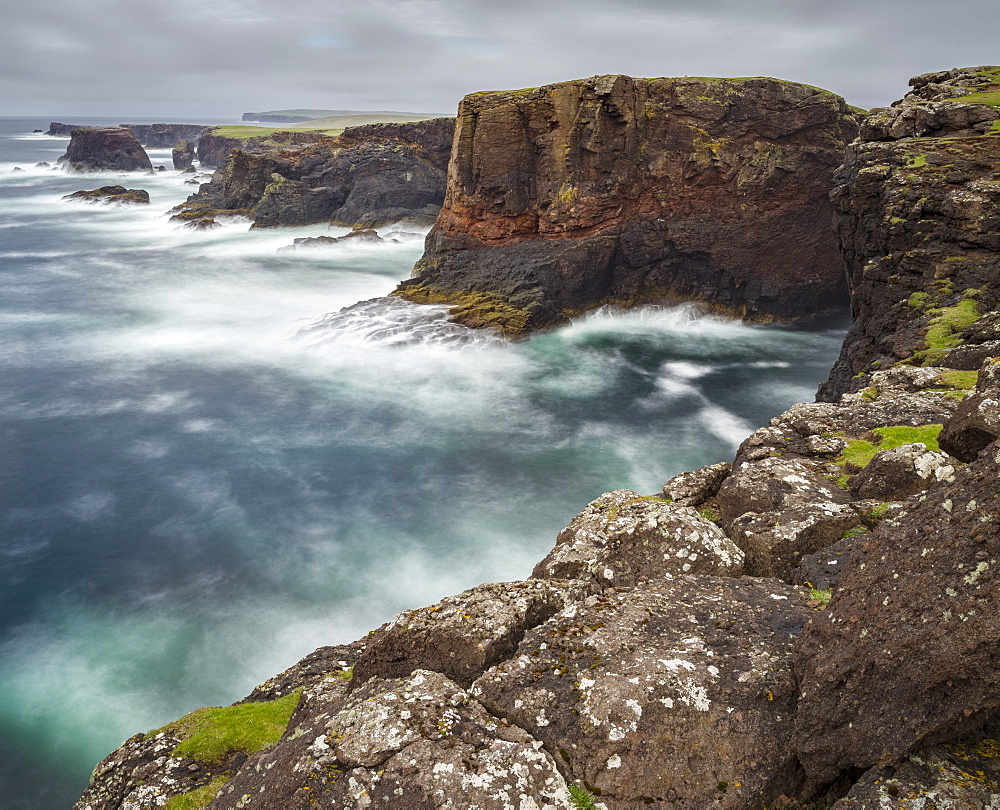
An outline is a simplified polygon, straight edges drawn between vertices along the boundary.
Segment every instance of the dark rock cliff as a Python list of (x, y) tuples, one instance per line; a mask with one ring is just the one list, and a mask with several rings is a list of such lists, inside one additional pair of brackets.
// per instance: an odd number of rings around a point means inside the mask
[(1000, 76), (994, 71), (973, 68), (922, 75), (910, 80), (915, 89), (891, 108), (876, 109), (863, 127), (860, 141), (852, 144), (846, 165), (837, 174), (832, 198), (837, 212), (837, 235), (848, 267), (854, 322), (830, 379), (820, 390), (820, 398), (835, 400), (841, 393), (866, 387), (868, 370), (903, 360), (969, 369), (977, 368), (989, 350), (953, 352), (962, 329), (951, 330), (954, 321), (942, 322), (944, 310), (963, 305), (967, 312), (992, 309), (1000, 296), (1000, 268), (997, 205), (1000, 200), (1000, 139), (990, 133), (998, 132)]
[(203, 125), (162, 123), (148, 125), (120, 124), (120, 126), (132, 131), (143, 146), (153, 148), (172, 148), (181, 140), (196, 142), (202, 133), (209, 128)]
[[(425, 228), (433, 222), (444, 196), (446, 157), (443, 143), (450, 143), (454, 119), (436, 119), (412, 124), (380, 124), (346, 129), (340, 137), (314, 136), (314, 142), (301, 146), (283, 146), (257, 140), (229, 151), (224, 166), (182, 206), (181, 220), (227, 213), (250, 215), (257, 227), (306, 224), (322, 222), (369, 228), (403, 220)], [(210, 134), (202, 137), (198, 152), (216, 137)]]
[(104, 127), (96, 128), (82, 127), (73, 130), (67, 152), (59, 161), (67, 167), (77, 171), (93, 171), (112, 170), (117, 171), (152, 170), (152, 165), (147, 155), (135, 136), (130, 130), (120, 127)]
[(396, 293), (415, 302), (456, 303), (455, 319), (472, 326), (491, 325), (516, 334), (564, 322), (569, 316), (604, 303), (631, 304), (693, 300), (752, 321), (790, 320), (847, 305), (843, 269), (830, 224), (832, 214), (828, 198), (832, 172), (842, 161), (846, 144), (857, 132), (857, 122), (841, 98), (816, 88), (770, 79), (634, 79), (624, 76), (602, 76), (516, 92), (476, 93), (465, 98), (460, 107), (445, 204), (412, 279), (401, 284)]
[[(857, 381), (836, 371), (824, 391), (856, 387), (827, 402), (799, 403), (747, 437), (732, 461), (675, 476), (656, 497), (621, 490), (598, 497), (573, 520), (526, 581), (482, 585), (427, 607), (406, 611), (354, 644), (319, 649), (226, 711), (271, 713), (279, 717), (270, 744), (205, 758), (189, 742), (195, 720), (189, 718), (129, 740), (100, 764), (77, 810), (159, 806), (176, 796), (208, 808), (465, 808), (743, 810), (825, 807), (834, 810), (938, 810), (1000, 807), (1000, 497), (1000, 316), (988, 285), (995, 283), (1000, 207), (987, 166), (1000, 144), (980, 110), (964, 111), (946, 105), (973, 129), (944, 137), (937, 118), (930, 139), (914, 128), (879, 143), (876, 163), (871, 139), (856, 142), (835, 191), (843, 246), (852, 263), (856, 321), (845, 348)], [(1000, 105), (1000, 67), (916, 78), (925, 95), (976, 90), (974, 99)], [(866, 122), (866, 138), (893, 130), (879, 121), (922, 121), (906, 101)], [(952, 157), (945, 176), (919, 180), (925, 165), (940, 167)], [(887, 350), (871, 320), (889, 330)], [(930, 262), (915, 261), (920, 248), (933, 251)], [(901, 208), (913, 185), (922, 196)]]
[(306, 131), (278, 131), (259, 136), (239, 138), (219, 134), (213, 129), (208, 129), (199, 136), (197, 153), (198, 159), (203, 167), (220, 167), (224, 165), (229, 153), (236, 149), (255, 151), (261, 151), (281, 146), (303, 145), (320, 141), (325, 137), (318, 132)]

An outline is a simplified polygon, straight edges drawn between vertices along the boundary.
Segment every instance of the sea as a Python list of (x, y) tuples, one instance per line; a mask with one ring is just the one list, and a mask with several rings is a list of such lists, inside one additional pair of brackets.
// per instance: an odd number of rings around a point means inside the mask
[[(445, 309), (383, 299), (421, 257), (424, 234), (397, 228), (381, 230), (385, 242), (282, 251), (297, 237), (347, 233), (322, 226), (252, 230), (244, 219), (199, 232), (169, 222), (168, 211), (196, 190), (192, 176), (173, 170), (168, 149), (149, 150), (164, 172), (75, 174), (55, 166), (69, 139), (40, 134), (48, 120), (4, 117), (0, 121), (0, 807), (10, 810), (70, 809), (97, 763), (124, 740), (205, 705), (228, 705), (317, 647), (356, 640), (396, 614), (481, 583), (525, 578), (573, 516), (601, 493), (622, 487), (653, 495), (677, 472), (729, 459), (745, 435), (797, 401), (810, 400), (835, 359), (848, 324), (848, 314), (790, 327), (753, 326), (708, 316), (693, 306), (597, 312), (517, 344), (448, 323)], [(111, 184), (148, 190), (149, 206), (118, 207), (64, 200), (65, 194)], [(83, 124), (152, 123), (152, 119), (70, 119)]]

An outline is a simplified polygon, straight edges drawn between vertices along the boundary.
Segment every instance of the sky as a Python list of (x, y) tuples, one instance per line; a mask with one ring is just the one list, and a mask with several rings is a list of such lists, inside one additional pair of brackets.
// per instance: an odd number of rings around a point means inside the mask
[(950, 67), (1000, 63), (996, 41), (1000, 7), (992, 0), (679, 0), (236, 0), (0, 0), (0, 116), (40, 116), (63, 120), (76, 116), (158, 117), (179, 122), (183, 117), (238, 118), (243, 112), (293, 108), (387, 110), (453, 114), (462, 95), (479, 90), (520, 88), (607, 73), (641, 76), (774, 76), (832, 89), (859, 107), (884, 106), (905, 94), (909, 76)]

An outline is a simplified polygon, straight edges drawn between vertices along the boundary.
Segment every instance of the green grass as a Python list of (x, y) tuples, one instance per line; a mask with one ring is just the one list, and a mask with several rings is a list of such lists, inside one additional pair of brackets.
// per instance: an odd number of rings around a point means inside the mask
[(864, 468), (878, 452), (913, 443), (922, 443), (930, 450), (939, 451), (938, 436), (943, 426), (942, 424), (932, 424), (915, 427), (907, 426), (896, 426), (876, 428), (873, 432), (881, 438), (875, 443), (863, 439), (850, 441), (847, 446), (834, 462), (841, 465), (851, 465), (858, 468)]
[(825, 609), (832, 597), (832, 588), (820, 589), (810, 588), (809, 592), (811, 600), (821, 603), (817, 606), (820, 609)]
[(921, 154), (910, 158), (906, 165), (907, 168), (918, 168), (927, 165), (926, 155)]
[(337, 135), (343, 133), (343, 127), (337, 128), (328, 128), (321, 126), (299, 127), (293, 130), (288, 126), (274, 128), (251, 126), (233, 126), (214, 127), (209, 134), (242, 140), (253, 140), (270, 137), (275, 133), (293, 131), (304, 131), (317, 132), (327, 135)]
[(864, 526), (858, 526), (847, 530), (842, 533), (841, 539), (849, 539), (870, 533), (870, 530)]
[(922, 309), (926, 308), (929, 298), (929, 293), (923, 291), (919, 291), (911, 294), (906, 303), (910, 307), (914, 309)]
[(249, 755), (277, 741), (285, 730), (291, 715), (298, 703), (300, 695), (298, 691), (272, 701), (243, 703), (228, 707), (207, 707), (199, 709), (159, 729), (149, 732), (148, 737), (164, 731), (182, 739), (172, 753), (176, 756), (187, 756), (202, 762), (218, 761), (231, 751), (241, 751)]
[(977, 386), (979, 371), (964, 371), (948, 369), (943, 369), (939, 375), (943, 383), (950, 388), (960, 390), (972, 390)]
[(218, 776), (209, 783), (187, 793), (179, 795), (173, 797), (163, 806), (164, 810), (201, 810), (208, 805), (230, 778), (226, 776)]

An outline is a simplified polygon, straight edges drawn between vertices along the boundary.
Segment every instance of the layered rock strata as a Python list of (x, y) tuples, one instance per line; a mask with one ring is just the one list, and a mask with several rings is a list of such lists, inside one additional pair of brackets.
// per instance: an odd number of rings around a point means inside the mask
[(470, 326), (496, 326), (511, 336), (565, 322), (569, 316), (603, 304), (692, 301), (752, 321), (790, 320), (847, 305), (842, 263), (834, 240), (828, 196), (833, 171), (842, 161), (846, 143), (858, 132), (856, 119), (840, 97), (813, 87), (770, 79), (638, 79), (611, 75), (513, 92), (477, 93), (466, 97), (460, 106), (445, 203), (412, 279), (401, 284), (396, 293), (412, 301), (456, 304), (455, 319)]
[[(320, 222), (374, 229), (393, 222), (403, 222), (416, 227), (430, 227), (444, 198), (446, 158), (443, 144), (451, 141), (453, 119), (436, 119), (420, 123), (372, 125), (348, 129), (337, 137), (320, 137), (313, 143), (300, 146), (278, 146), (261, 142), (230, 151), (224, 166), (181, 207), (180, 219), (188, 220), (235, 212), (250, 217), (257, 227), (310, 224)], [(206, 142), (215, 136), (205, 135), (199, 143), (199, 155)]]
[(141, 170), (152, 171), (152, 165), (144, 149), (131, 131), (121, 127), (83, 127), (72, 130), (71, 139), (66, 153), (59, 160), (66, 167), (76, 171), (132, 171)]
[[(982, 292), (894, 309), (900, 286), (863, 277), (853, 290), (866, 296), (852, 340), (881, 309), (895, 311), (894, 329), (916, 348), (907, 357), (870, 355), (858, 388), (829, 401), (797, 404), (745, 439), (732, 462), (677, 475), (654, 497), (623, 490), (600, 496), (573, 519), (527, 581), (478, 586), (434, 605), (406, 612), (353, 645), (320, 649), (234, 706), (260, 705), (262, 711), (302, 693), (271, 745), (205, 760), (191, 755), (183, 722), (129, 741), (100, 764), (78, 810), (161, 805), (178, 795), (212, 808), (579, 808), (688, 810), (829, 807), (836, 810), (1000, 807), (1000, 641), (997, 570), (1000, 565), (1000, 360), (990, 354), (1000, 314)], [(899, 252), (945, 249), (957, 260), (989, 268), (996, 255), (984, 247), (998, 212), (988, 193), (980, 191), (981, 239), (956, 240), (949, 229), (913, 227), (907, 241), (887, 227)], [(840, 233), (892, 219), (899, 186), (887, 171), (880, 212), (869, 175), (851, 164), (842, 173)], [(908, 279), (907, 297), (942, 296), (941, 274)], [(883, 143), (885, 165), (898, 166), (917, 144), (909, 135)], [(965, 133), (957, 141), (982, 157), (1000, 146), (998, 136)], [(953, 182), (927, 186), (929, 211), (962, 186), (960, 171)], [(978, 69), (938, 75), (933, 85), (999, 71)], [(988, 353), (974, 371), (945, 364), (957, 354), (965, 366), (980, 351)], [(934, 345), (942, 324), (949, 324), (948, 346)], [(851, 153), (867, 167), (864, 140)], [(865, 248), (881, 257), (885, 242)]]
[(143, 146), (151, 148), (173, 148), (179, 141), (186, 140), (196, 144), (199, 138), (208, 128), (204, 125), (186, 124), (158, 123), (145, 125), (129, 124), (121, 124), (120, 126), (132, 131)]

